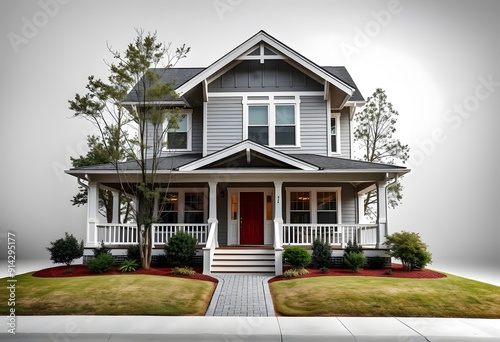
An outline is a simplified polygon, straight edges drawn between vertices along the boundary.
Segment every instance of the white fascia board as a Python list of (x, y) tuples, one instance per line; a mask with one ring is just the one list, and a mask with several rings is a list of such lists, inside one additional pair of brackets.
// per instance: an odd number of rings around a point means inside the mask
[(236, 60), (242, 55), (254, 46), (263, 41), (283, 55), (299, 64), (333, 85), (337, 87), (350, 96), (352, 96), (355, 89), (327, 72), (323, 69), (305, 58), (272, 37), (261, 31), (239, 46), (234, 49), (175, 90), (178, 94), (182, 95), (204, 80), (207, 79), (230, 63)]
[(240, 152), (248, 150), (254, 151), (262, 154), (272, 159), (274, 159), (289, 165), (298, 168), (303, 171), (316, 171), (320, 169), (313, 165), (291, 157), (271, 149), (262, 146), (251, 141), (246, 141), (225, 149), (214, 153), (206, 157), (183, 166), (179, 167), (179, 171), (193, 171), (210, 164), (216, 162)]
[(181, 105), (189, 105), (186, 101), (180, 100), (176, 100), (174, 101), (143, 101), (133, 102), (129, 101), (125, 102), (122, 102), (122, 105), (170, 105), (174, 106)]

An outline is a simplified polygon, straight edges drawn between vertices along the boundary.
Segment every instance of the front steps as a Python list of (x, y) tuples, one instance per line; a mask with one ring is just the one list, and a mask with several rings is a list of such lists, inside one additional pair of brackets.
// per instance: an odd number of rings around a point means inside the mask
[(211, 269), (211, 273), (264, 273), (275, 274), (275, 256), (274, 249), (267, 247), (224, 247), (222, 248), (217, 248), (215, 251)]

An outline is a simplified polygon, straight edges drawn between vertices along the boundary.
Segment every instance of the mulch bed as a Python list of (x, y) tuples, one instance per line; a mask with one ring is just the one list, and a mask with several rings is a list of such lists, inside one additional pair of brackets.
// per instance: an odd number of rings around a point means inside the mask
[(392, 264), (391, 268), (392, 272), (392, 275), (386, 274), (386, 271), (390, 268), (380, 269), (363, 269), (356, 273), (349, 269), (345, 268), (335, 268), (331, 269), (326, 273), (321, 273), (319, 269), (313, 269), (307, 268), (309, 274), (294, 278), (288, 278), (281, 276), (277, 276), (269, 280), (269, 283), (285, 280), (324, 276), (362, 276), (404, 278), (427, 279), (434, 279), (446, 277), (444, 274), (428, 269), (408, 271), (409, 270), (404, 270), (401, 264)]
[(59, 266), (43, 269), (34, 273), (33, 276), (38, 277), (69, 277), (92, 276), (118, 275), (131, 274), (138, 274), (157, 275), (200, 280), (209, 281), (214, 283), (218, 283), (218, 280), (210, 276), (203, 275), (201, 266), (193, 267), (196, 272), (193, 276), (175, 275), (171, 273), (172, 268), (168, 267), (152, 267), (147, 270), (142, 269), (132, 272), (121, 272), (117, 266), (111, 271), (103, 273), (91, 273), (85, 265), (77, 264), (79, 265), (71, 265), (72, 273), (66, 273), (67, 267), (65, 266)]

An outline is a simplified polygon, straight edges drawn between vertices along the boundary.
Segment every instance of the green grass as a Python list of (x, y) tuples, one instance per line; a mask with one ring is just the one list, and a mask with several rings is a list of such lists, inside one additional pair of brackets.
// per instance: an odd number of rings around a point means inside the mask
[[(33, 277), (31, 273), (16, 276), (16, 315), (204, 315), (216, 285), (211, 282), (170, 277), (149, 275), (119, 275), (64, 278), (45, 278)], [(1, 303), (7, 303), (8, 294), (6, 289), (7, 279), (0, 279), (3, 284), (0, 299)], [(7, 316), (9, 308), (5, 305), (0, 305), (0, 314)]]
[(500, 318), (500, 287), (450, 275), (446, 277), (438, 279), (414, 279), (349, 276), (321, 277), (288, 280), (271, 283), (270, 287), (276, 312), (286, 316), (352, 316), (357, 317), (370, 316), (427, 317)]

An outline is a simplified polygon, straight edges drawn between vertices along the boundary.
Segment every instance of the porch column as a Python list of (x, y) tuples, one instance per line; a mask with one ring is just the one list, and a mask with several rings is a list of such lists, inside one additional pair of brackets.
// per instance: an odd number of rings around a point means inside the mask
[(364, 210), (365, 194), (363, 193), (358, 193), (357, 196), (357, 200), (358, 220), (358, 224), (362, 224), (366, 223), (366, 218), (364, 214)]
[(88, 207), (87, 224), (87, 233), (85, 245), (89, 247), (96, 247), (99, 245), (97, 229), (98, 219), (99, 195), (99, 183), (90, 181), (88, 184), (88, 198), (87, 203)]
[(209, 216), (208, 221), (209, 223), (217, 221), (217, 182), (213, 181), (209, 181)]
[(377, 241), (376, 248), (384, 248), (385, 237), (388, 233), (387, 226), (387, 181), (378, 181), (377, 184), (377, 218), (378, 228)]
[(120, 213), (120, 192), (114, 191), (113, 192), (113, 214), (112, 223), (119, 223), (121, 222)]
[(282, 181), (274, 181), (275, 188), (274, 197), (274, 213), (275, 211), (274, 220), (274, 239), (275, 261), (275, 275), (282, 275), (283, 271), (283, 259), (282, 232), (283, 218), (282, 205), (283, 201), (282, 194)]

